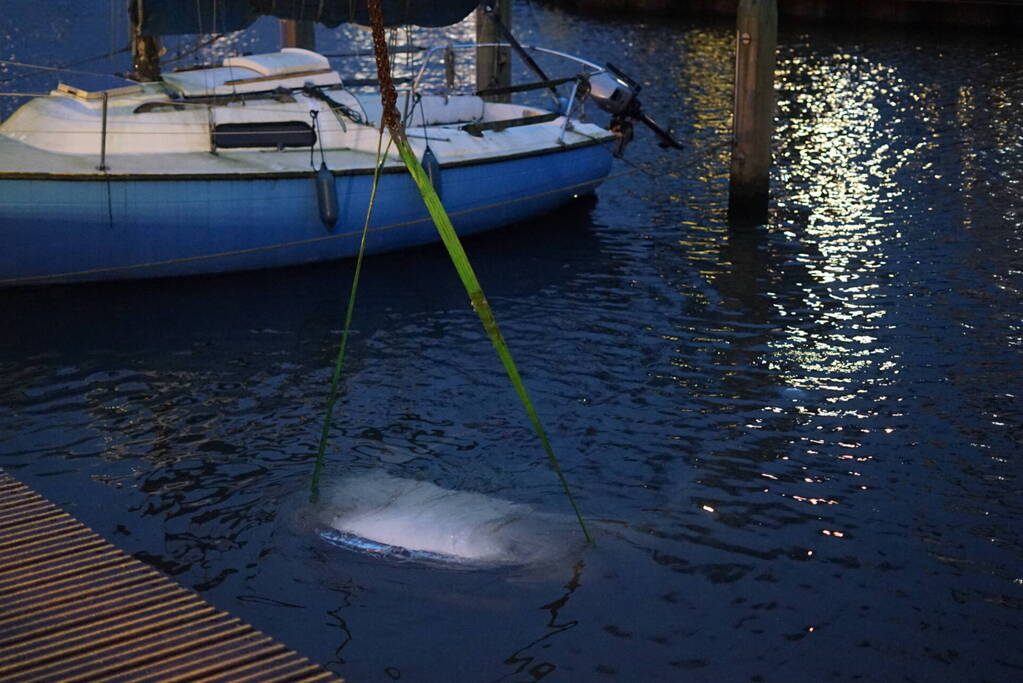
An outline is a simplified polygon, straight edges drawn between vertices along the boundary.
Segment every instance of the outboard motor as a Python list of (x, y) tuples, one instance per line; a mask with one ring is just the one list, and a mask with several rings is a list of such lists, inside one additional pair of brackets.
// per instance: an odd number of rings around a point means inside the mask
[(643, 112), (638, 97), (641, 86), (609, 62), (606, 66), (608, 70), (589, 77), (589, 95), (600, 108), (612, 115), (609, 129), (619, 137), (614, 153), (616, 157), (621, 157), (626, 146), (633, 139), (633, 126), (636, 121), (642, 122), (658, 136), (660, 147), (682, 149), (682, 145), (667, 131), (662, 128), (648, 115)]

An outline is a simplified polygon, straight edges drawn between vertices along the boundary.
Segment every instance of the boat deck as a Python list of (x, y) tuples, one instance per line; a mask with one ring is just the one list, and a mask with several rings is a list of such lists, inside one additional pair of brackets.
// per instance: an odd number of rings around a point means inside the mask
[[(32, 147), (0, 135), (0, 159), (4, 160), (0, 170), (0, 178), (58, 178), (67, 180), (128, 177), (165, 179), (203, 177), (242, 177), (253, 174), (262, 177), (309, 175), (316, 168), (310, 165), (310, 150), (220, 151), (216, 154), (195, 152), (153, 155), (144, 154), (107, 156), (105, 172), (99, 169), (101, 155), (61, 154)], [(354, 150), (330, 150), (324, 155), (329, 168), (364, 173), (372, 172), (376, 155)], [(389, 160), (388, 165), (396, 169), (405, 168), (399, 160)], [(318, 147), (314, 158), (317, 166), (321, 162)]]
[(240, 620), (207, 604), (198, 596), (108, 543), (75, 519), (0, 470), (0, 680), (131, 681), (193, 680), (252, 681), (331, 681), (340, 679)]
[[(310, 148), (287, 149), (243, 150), (218, 149), (215, 154), (208, 151), (149, 154), (108, 154), (102, 171), (98, 135), (95, 154), (63, 154), (27, 145), (12, 137), (0, 135), (0, 179), (50, 179), (71, 180), (138, 179), (171, 180), (194, 179), (280, 178), (310, 176), (321, 163), (321, 151), (318, 144), (310, 155)], [(490, 163), (526, 156), (549, 154), (569, 149), (613, 142), (614, 136), (591, 124), (575, 124), (575, 130), (566, 131), (563, 142), (559, 142), (560, 123), (554, 121), (499, 131), (488, 131), (478, 138), (453, 129), (447, 138), (443, 126), (431, 127), (429, 133), (413, 128), (407, 132), (416, 155), (421, 157), (428, 141), (443, 168)], [(351, 138), (351, 148), (323, 150), (323, 160), (335, 175), (371, 174), (376, 162), (377, 135), (365, 133)], [(383, 172), (404, 172), (405, 166), (391, 145)]]

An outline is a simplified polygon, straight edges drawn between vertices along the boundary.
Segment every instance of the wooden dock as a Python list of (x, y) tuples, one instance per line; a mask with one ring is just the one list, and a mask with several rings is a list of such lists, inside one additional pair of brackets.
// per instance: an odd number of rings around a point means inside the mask
[(340, 679), (231, 615), (210, 606), (197, 595), (120, 550), (27, 487), (0, 471), (0, 681), (232, 681), (335, 681)]

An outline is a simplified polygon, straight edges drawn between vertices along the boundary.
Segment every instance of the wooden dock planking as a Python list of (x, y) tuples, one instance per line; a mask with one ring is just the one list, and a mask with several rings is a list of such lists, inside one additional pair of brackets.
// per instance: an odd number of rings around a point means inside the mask
[(32, 490), (0, 470), (0, 680), (123, 681), (201, 680), (206, 681), (338, 681), (337, 677), (239, 619), (206, 604), (197, 594), (180, 586), (156, 570), (124, 553)]

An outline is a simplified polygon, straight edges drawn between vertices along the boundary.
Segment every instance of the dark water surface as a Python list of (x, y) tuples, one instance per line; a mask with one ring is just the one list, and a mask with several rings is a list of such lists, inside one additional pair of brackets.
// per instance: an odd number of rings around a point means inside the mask
[[(526, 38), (615, 63), (647, 82), (643, 99), (653, 116), (684, 134), (687, 150), (669, 155), (641, 133), (628, 158), (656, 170), (616, 176), (588, 199), (535, 223), (469, 241), (467, 246), (595, 535), (597, 546), (553, 567), (467, 571), (380, 561), (331, 546), (309, 531), (303, 511), (352, 264), (216, 278), (0, 292), (0, 464), (122, 547), (352, 681), (408, 680), (1013, 681), (1023, 676), (1023, 465), (1023, 46), (1008, 34), (783, 25), (778, 66), (779, 108), (772, 222), (765, 231), (735, 236), (725, 226), (732, 35), (729, 26), (595, 21), (518, 3), (515, 18)], [(531, 505), (544, 513), (571, 514), (443, 251), (432, 248), (371, 259), (366, 266), (341, 402), (332, 427), (327, 480), (373, 469)], [(62, 65), (119, 47), (106, 1), (90, 20), (81, 4), (16, 2), (0, 21), (4, 59)], [(49, 89), (54, 76), (0, 65), (0, 91)], [(230, 39), (232, 49), (268, 49), (277, 29), (264, 22), (250, 35)], [(366, 35), (350, 29), (318, 36), (325, 52)]]

